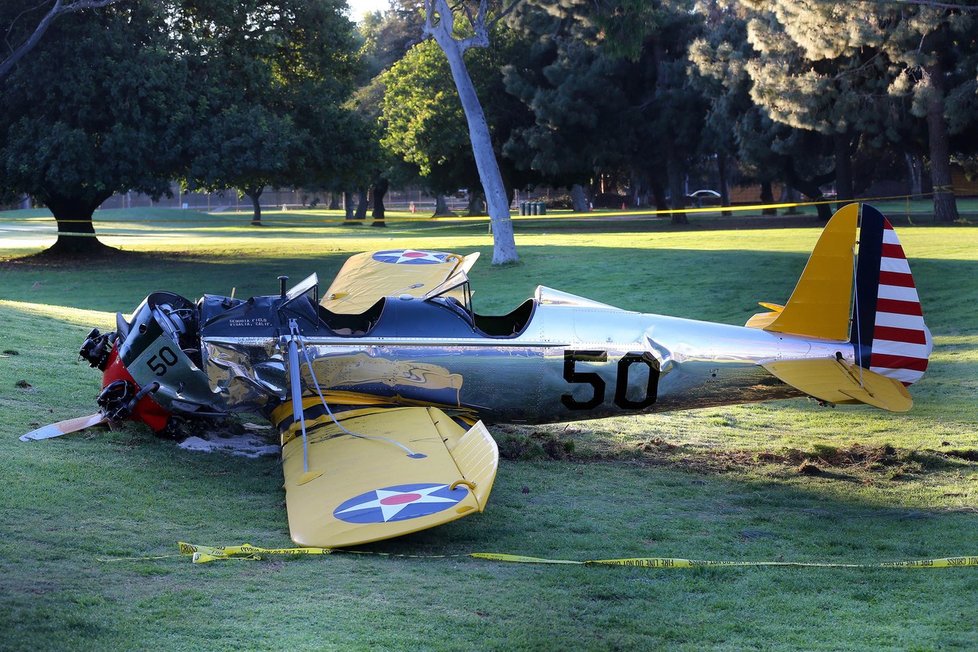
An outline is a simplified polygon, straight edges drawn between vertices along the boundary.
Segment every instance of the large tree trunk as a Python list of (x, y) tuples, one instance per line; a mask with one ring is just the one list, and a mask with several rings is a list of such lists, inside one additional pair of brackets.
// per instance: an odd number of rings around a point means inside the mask
[(343, 206), (345, 213), (345, 220), (350, 221), (355, 221), (353, 193), (349, 191), (343, 191)]
[(934, 214), (936, 222), (950, 223), (959, 219), (951, 176), (949, 139), (944, 113), (945, 109), (943, 67), (939, 60), (926, 69), (934, 89), (928, 99), (926, 120), (928, 128), (928, 140), (934, 198)]
[[(492, 264), (496, 265), (519, 262), (514, 233), (504, 185), (492, 145), (490, 131), (473, 83), (464, 62), (462, 46), (453, 36), (454, 17), (447, 2), (439, 0), (430, 4), (438, 15), (438, 23), (434, 23), (433, 16), (429, 16), (429, 22), (433, 27), (431, 34), (446, 55), (466, 118), (475, 161), (488, 205), (494, 243)], [(483, 32), (484, 42), (488, 43), (487, 32)]]
[(923, 194), (922, 183), (922, 179), (923, 163), (921, 157), (910, 153), (905, 153), (905, 160), (907, 164), (910, 193), (915, 199)]
[(432, 217), (441, 217), (446, 216), (455, 217), (455, 215), (448, 207), (447, 200), (444, 195), (438, 194), (436, 197), (435, 210)]
[(653, 179), (650, 184), (657, 211), (666, 211), (669, 207), (666, 198), (665, 189), (660, 180)]
[(855, 197), (854, 193), (853, 172), (852, 167), (850, 138), (847, 133), (838, 133), (833, 135), (833, 143), (836, 179), (836, 196), (838, 200), (837, 209), (848, 203)]
[(92, 219), (94, 211), (111, 195), (96, 197), (87, 200), (70, 197), (51, 196), (40, 198), (54, 215), (58, 228), (58, 237), (55, 243), (45, 252), (57, 256), (76, 257), (94, 256), (117, 250), (104, 244), (97, 239)]
[(368, 196), (367, 189), (363, 187), (358, 189), (358, 202), (355, 213), (355, 218), (353, 219), (360, 221), (365, 220), (368, 206)]
[(469, 193), (469, 200), (467, 208), (467, 216), (470, 217), (482, 216), (486, 214), (486, 203), (484, 200), (482, 193), (474, 191)]
[(371, 225), (375, 227), (386, 227), (384, 198), (389, 188), (389, 180), (382, 178), (375, 182), (372, 189), (373, 203), (372, 216), (374, 220)]
[(643, 204), (642, 198), (645, 191), (644, 186), (644, 176), (633, 168), (629, 175), (629, 205), (632, 207), (641, 207)]
[[(783, 196), (782, 201), (785, 203), (795, 204), (800, 202), (800, 195), (797, 190), (785, 184), (783, 191)], [(784, 215), (800, 215), (801, 213), (797, 206), (790, 206), (785, 210)]]
[(340, 206), (339, 193), (335, 192), (330, 192), (329, 197), (328, 210), (339, 210)]
[(688, 218), (686, 212), (676, 210), (686, 208), (686, 203), (685, 190), (683, 184), (683, 168), (681, 162), (677, 156), (670, 154), (667, 157), (667, 174), (671, 198), (670, 207), (673, 211), (671, 215), (671, 224), (688, 224)]
[(251, 200), (253, 208), (253, 214), (251, 222), (251, 226), (262, 226), (262, 218), (260, 198), (264, 188), (261, 186), (254, 187), (243, 189), (243, 193)]
[[(721, 206), (730, 206), (729, 182), (728, 177), (728, 165), (726, 153), (721, 152), (717, 152), (717, 165), (720, 200)], [(721, 212), (723, 216), (731, 216), (732, 212), (727, 209)]]
[[(768, 180), (765, 180), (760, 182), (760, 200), (761, 204), (769, 204), (774, 203), (774, 199), (772, 182)], [(777, 215), (777, 210), (773, 208), (764, 208), (762, 211), (762, 215)]]
[[(818, 176), (813, 179), (805, 179), (796, 174), (790, 162), (786, 167), (787, 183), (802, 193), (813, 202), (820, 202), (825, 198), (819, 186), (831, 180), (836, 176), (834, 171)], [(816, 208), (819, 219), (826, 222), (832, 217), (832, 211), (828, 203), (817, 203)]]
[(589, 207), (586, 195), (583, 186), (580, 184), (573, 184), (571, 188), (571, 195), (572, 205), (574, 212), (580, 213), (589, 211)]

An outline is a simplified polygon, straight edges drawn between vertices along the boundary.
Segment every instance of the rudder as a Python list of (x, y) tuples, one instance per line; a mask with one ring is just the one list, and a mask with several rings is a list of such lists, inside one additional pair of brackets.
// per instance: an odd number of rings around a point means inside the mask
[(862, 204), (855, 283), (855, 304), (849, 340), (855, 348), (856, 361), (859, 366), (908, 385), (917, 381), (924, 375), (932, 348), (932, 338), (924, 322), (920, 301), (905, 253), (891, 224), (884, 215), (872, 206)]

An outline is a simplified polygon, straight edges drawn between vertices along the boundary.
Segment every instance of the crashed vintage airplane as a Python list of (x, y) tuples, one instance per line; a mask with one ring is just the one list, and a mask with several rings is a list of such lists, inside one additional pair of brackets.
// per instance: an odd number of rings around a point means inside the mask
[(315, 275), (278, 294), (243, 300), (207, 294), (195, 303), (170, 292), (153, 292), (138, 306), (128, 321), (119, 314), (115, 333), (91, 332), (80, 353), (104, 374), (98, 414), (39, 429), (21, 439), (42, 439), (107, 421), (137, 420), (160, 432), (174, 419), (212, 418), (239, 411), (264, 413), (280, 433), (289, 526), (294, 542), (308, 546), (337, 547), (389, 538), (442, 524), (484, 509), (497, 471), (498, 451), (483, 422), (541, 423), (809, 396), (829, 404), (864, 403), (890, 411), (908, 411), (912, 402), (906, 387), (923, 376), (932, 347), (906, 257), (888, 220), (871, 206), (852, 204), (841, 209), (826, 226), (791, 297), (784, 306), (768, 303), (742, 327), (632, 312), (544, 287), (508, 314), (489, 317), (473, 311), (467, 273), (477, 257), (430, 251), (390, 250), (351, 256), (320, 301)]

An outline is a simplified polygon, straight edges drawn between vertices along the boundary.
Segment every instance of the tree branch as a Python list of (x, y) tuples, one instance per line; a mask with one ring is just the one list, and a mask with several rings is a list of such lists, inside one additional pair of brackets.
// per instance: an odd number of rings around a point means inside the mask
[(498, 22), (514, 11), (514, 10), (523, 0), (513, 0), (503, 11), (493, 18), (489, 25), (490, 28), (495, 26)]
[[(441, 38), (449, 38), (455, 41), (460, 51), (464, 52), (473, 47), (487, 48), (489, 44), (489, 33), (498, 21), (511, 13), (522, 0), (512, 0), (500, 14), (489, 20), (489, 0), (480, 0), (477, 13), (473, 16), (471, 7), (463, 2), (457, 2), (453, 5), (449, 5), (448, 0), (425, 0), (425, 24), (423, 30), (424, 36), (435, 38), (436, 31), (441, 30)], [(456, 8), (461, 8), (469, 22), (473, 32), (472, 36), (462, 39), (457, 39), (453, 36), (454, 20), (454, 12)], [(436, 13), (438, 17), (438, 25), (434, 25), (433, 18)]]
[[(55, 0), (54, 4), (37, 25), (32, 34), (5, 59), (0, 64), (0, 79), (4, 78), (23, 57), (35, 47), (55, 19), (63, 14), (75, 12), (87, 9), (101, 8), (123, 0), (76, 0), (65, 5), (62, 0)], [(44, 2), (37, 6), (43, 6)]]

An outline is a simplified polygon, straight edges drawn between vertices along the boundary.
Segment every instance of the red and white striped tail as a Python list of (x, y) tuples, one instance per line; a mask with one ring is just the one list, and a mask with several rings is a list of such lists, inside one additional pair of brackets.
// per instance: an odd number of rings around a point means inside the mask
[(891, 224), (878, 210), (863, 204), (859, 240), (859, 255), (856, 280), (856, 307), (851, 339), (856, 348), (859, 365), (910, 386), (924, 375), (932, 348), (932, 338), (924, 322), (920, 301), (905, 253)]

